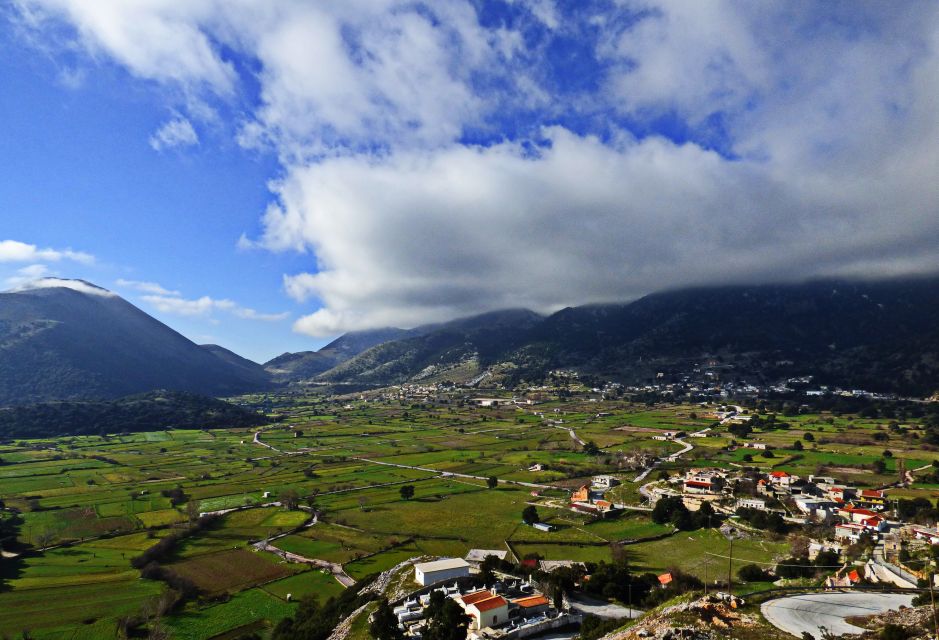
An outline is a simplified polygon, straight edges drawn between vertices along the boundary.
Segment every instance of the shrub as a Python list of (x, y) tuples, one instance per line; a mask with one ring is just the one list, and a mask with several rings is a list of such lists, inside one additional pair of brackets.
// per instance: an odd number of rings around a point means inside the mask
[(738, 570), (738, 577), (745, 582), (757, 582), (769, 580), (770, 578), (769, 574), (760, 567), (754, 564), (749, 564), (742, 567)]
[(892, 623), (888, 623), (881, 629), (880, 636), (881, 640), (905, 640), (910, 637), (909, 632), (903, 627)]

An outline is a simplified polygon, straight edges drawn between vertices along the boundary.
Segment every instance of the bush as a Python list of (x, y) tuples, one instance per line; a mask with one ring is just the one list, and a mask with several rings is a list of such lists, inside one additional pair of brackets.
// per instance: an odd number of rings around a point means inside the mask
[(910, 637), (909, 632), (903, 627), (892, 623), (888, 623), (881, 629), (880, 636), (881, 640), (905, 640)]
[(770, 575), (760, 567), (754, 564), (749, 564), (742, 567), (738, 570), (738, 577), (745, 582), (759, 582), (771, 579)]

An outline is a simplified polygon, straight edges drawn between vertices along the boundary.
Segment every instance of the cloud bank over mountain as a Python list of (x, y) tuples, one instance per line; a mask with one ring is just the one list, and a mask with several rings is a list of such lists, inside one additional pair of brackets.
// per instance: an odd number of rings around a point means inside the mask
[(404, 326), (498, 308), (527, 306), (543, 312), (567, 305), (631, 298), (656, 289), (699, 283), (793, 279), (822, 275), (885, 275), (934, 271), (939, 263), (939, 7), (933, 3), (836, 2), (771, 6), (719, 0), (704, 2), (637, 1), (578, 3), (575, 11), (546, 1), (506, 3), (355, 1), (334, 4), (155, 0), (144, 4), (56, 0), (18, 0), (13, 19), (34, 41), (87, 53), (85, 65), (115, 64), (157, 87), (176, 126), (153, 133), (159, 147), (199, 143), (199, 128), (225, 128), (246, 149), (271, 150), (279, 159), (283, 173), (271, 182), (272, 202), (240, 244), (260, 250), (308, 254), (309, 269), (284, 275), (284, 291), (314, 309), (294, 326), (312, 336), (386, 325)]

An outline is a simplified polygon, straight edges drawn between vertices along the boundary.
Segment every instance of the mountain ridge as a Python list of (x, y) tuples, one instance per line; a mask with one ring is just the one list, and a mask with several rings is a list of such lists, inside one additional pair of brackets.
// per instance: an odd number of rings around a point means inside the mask
[(703, 360), (717, 360), (726, 371), (725, 380), (763, 384), (789, 376), (812, 375), (818, 384), (927, 396), (939, 389), (939, 276), (875, 280), (817, 280), (804, 283), (699, 287), (657, 292), (627, 303), (567, 307), (545, 317), (527, 309), (506, 309), (408, 329), (388, 327), (344, 334), (317, 351), (286, 353), (260, 365), (217, 345), (198, 345), (116, 295), (89, 282), (54, 280), (0, 294), (0, 406), (58, 400), (115, 398), (160, 388), (221, 396), (265, 390), (297, 382), (383, 386), (412, 382), (500, 383), (506, 385), (540, 381), (559, 368), (616, 382), (645, 383), (654, 378), (679, 379)]
[(569, 369), (618, 381), (643, 382), (660, 373), (675, 375), (693, 366), (693, 361), (712, 356), (723, 358), (740, 376), (762, 382), (784, 375), (813, 375), (822, 383), (927, 395), (935, 391), (939, 377), (939, 328), (934, 320), (939, 310), (939, 277), (925, 277), (872, 280), (829, 279), (790, 284), (732, 285), (678, 289), (650, 294), (629, 303), (569, 307), (542, 318), (531, 312), (501, 326), (483, 323), (486, 314), (439, 325), (419, 335), (378, 345), (317, 376), (318, 380), (337, 383), (362, 382), (379, 385), (407, 382), (443, 376), (469, 362), (476, 364), (460, 371), (478, 376), (495, 367), (509, 384), (541, 379), (553, 369)]
[(83, 281), (56, 280), (0, 293), (0, 406), (55, 400), (114, 398), (157, 389), (194, 392), (209, 395), (231, 395), (270, 387), (270, 378), (259, 366), (252, 368), (247, 360), (235, 364), (236, 355), (230, 352), (230, 360), (220, 357), (219, 351), (202, 348), (117, 295)]

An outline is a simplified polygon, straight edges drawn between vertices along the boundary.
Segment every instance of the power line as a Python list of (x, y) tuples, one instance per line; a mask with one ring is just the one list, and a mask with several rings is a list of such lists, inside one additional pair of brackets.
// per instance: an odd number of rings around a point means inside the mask
[(736, 557), (708, 552), (704, 552), (707, 555), (727, 559), (732, 559), (739, 563), (746, 563), (770, 566), (799, 567), (830, 568), (840, 568), (844, 566), (843, 564), (837, 565), (818, 565), (786, 564), (773, 562), (752, 560), (743, 559)]

